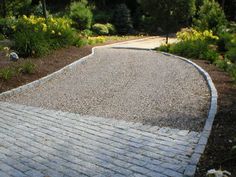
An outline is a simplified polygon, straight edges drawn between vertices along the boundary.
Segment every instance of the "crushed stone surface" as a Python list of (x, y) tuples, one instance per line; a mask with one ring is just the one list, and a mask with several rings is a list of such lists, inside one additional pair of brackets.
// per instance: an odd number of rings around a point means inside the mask
[(103, 47), (95, 50), (95, 55), (78, 64), (75, 69), (68, 71), (33, 89), (29, 89), (19, 94), (9, 97), (0, 101), (5, 101), (15, 103), (39, 107), (76, 113), (83, 115), (89, 115), (110, 118), (122, 119), (127, 121), (140, 122), (151, 125), (166, 126), (173, 128), (193, 130), (200, 131), (204, 124), (209, 107), (210, 93), (206, 82), (201, 74), (191, 65), (184, 61), (152, 51), (117, 49)]

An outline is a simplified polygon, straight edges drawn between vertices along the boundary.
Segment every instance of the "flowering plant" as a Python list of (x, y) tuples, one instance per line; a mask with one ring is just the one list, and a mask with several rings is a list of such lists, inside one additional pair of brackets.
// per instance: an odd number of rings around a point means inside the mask
[(184, 28), (179, 32), (177, 34), (177, 39), (181, 41), (185, 41), (192, 40), (190, 41), (201, 40), (207, 40), (205, 39), (214, 40), (218, 40), (219, 38), (219, 37), (212, 34), (214, 33), (210, 30), (206, 30), (202, 32), (200, 31), (198, 31), (192, 28)]

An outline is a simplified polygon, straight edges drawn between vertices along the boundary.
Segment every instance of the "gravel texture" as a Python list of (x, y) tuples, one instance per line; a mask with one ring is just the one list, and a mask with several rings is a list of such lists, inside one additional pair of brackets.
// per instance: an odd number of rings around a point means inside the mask
[(73, 71), (69, 71), (55, 78), (40, 86), (30, 90), (25, 91), (20, 94), (10, 97), (0, 101), (5, 101), (22, 104), (72, 112), (79, 113), (83, 115), (89, 115), (121, 119), (161, 126), (169, 126), (173, 128), (185, 129), (199, 131), (202, 129), (208, 111), (210, 94), (205, 80), (193, 66), (183, 61), (171, 57), (165, 56), (154, 51), (148, 51), (106, 48), (100, 48), (95, 50), (95, 55), (89, 58), (81, 64), (77, 65)]

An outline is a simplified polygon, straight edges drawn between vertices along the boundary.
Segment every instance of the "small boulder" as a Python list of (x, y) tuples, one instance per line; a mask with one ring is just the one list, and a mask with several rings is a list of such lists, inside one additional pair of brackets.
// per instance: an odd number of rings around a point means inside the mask
[(12, 51), (9, 55), (10, 60), (13, 61), (17, 61), (19, 58), (20, 57), (16, 54), (18, 53), (13, 52)]

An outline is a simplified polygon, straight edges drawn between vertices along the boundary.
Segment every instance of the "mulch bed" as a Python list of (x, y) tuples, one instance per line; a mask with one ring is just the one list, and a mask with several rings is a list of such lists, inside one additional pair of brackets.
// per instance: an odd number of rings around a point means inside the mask
[(210, 75), (217, 89), (219, 95), (218, 102), (218, 112), (216, 116), (211, 134), (205, 151), (200, 161), (195, 177), (202, 177), (206, 176), (206, 172), (210, 169), (214, 169), (218, 170), (219, 169), (226, 170), (232, 173), (231, 177), (236, 177), (236, 158), (232, 159), (231, 149), (236, 143), (236, 85), (228, 74), (215, 67), (215, 66), (206, 61), (194, 60), (195, 64), (196, 63), (206, 70)]

